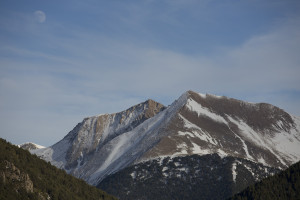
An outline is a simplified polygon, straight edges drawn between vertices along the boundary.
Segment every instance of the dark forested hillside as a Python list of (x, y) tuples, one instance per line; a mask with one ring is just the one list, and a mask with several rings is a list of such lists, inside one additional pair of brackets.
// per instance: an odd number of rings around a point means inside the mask
[(278, 199), (282, 200), (287, 199), (300, 199), (300, 161), (290, 167), (286, 170), (274, 176), (265, 179), (249, 187), (240, 193), (235, 195), (232, 199), (233, 200), (264, 199), (267, 200), (274, 200)]
[(68, 199), (93, 199), (97, 200), (102, 199), (115, 199), (114, 197), (94, 187), (89, 185), (83, 181), (69, 175), (64, 171), (59, 169), (31, 154), (29, 152), (11, 144), (0, 138), (0, 199), (10, 200), (17, 199), (19, 200), (24, 199), (50, 199), (52, 200), (59, 199), (63, 200)]
[(196, 155), (177, 157), (166, 157), (139, 163), (123, 169), (118, 172), (107, 177), (97, 185), (98, 187), (114, 195), (122, 200), (129, 200), (133, 199), (138, 200), (152, 199), (159, 200), (175, 199), (202, 200), (219, 200), (229, 198), (234, 194), (241, 191), (248, 186), (262, 179), (278, 172), (278, 169), (264, 166), (241, 158), (227, 157), (222, 158), (216, 153), (211, 155)]

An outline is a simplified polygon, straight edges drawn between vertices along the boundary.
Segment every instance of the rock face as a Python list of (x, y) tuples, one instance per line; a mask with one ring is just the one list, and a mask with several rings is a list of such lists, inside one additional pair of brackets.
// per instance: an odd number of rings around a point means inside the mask
[(223, 157), (233, 157), (247, 160), (267, 166), (283, 169), (300, 160), (300, 118), (289, 114), (277, 107), (264, 103), (255, 104), (225, 97), (199, 94), (189, 90), (167, 108), (156, 102), (150, 100), (132, 107), (125, 111), (119, 113), (102, 115), (86, 118), (73, 129), (67, 136), (57, 143), (47, 148), (30, 151), (44, 159), (93, 185), (97, 185), (106, 177), (130, 166), (164, 157), (180, 157), (194, 155), (208, 155), (217, 154)]
[(65, 169), (67, 172), (85, 180), (92, 184), (95, 184), (105, 176), (116, 171), (120, 168), (124, 167), (133, 162), (135, 157), (124, 159), (115, 165), (111, 164), (119, 158), (121, 160), (121, 155), (118, 151), (122, 149), (123, 144), (127, 145), (126, 147), (131, 148), (131, 144), (130, 142), (139, 138), (131, 135), (127, 136), (126, 134), (134, 132), (134, 130), (146, 121), (165, 109), (163, 105), (152, 100), (148, 100), (140, 104), (134, 106), (122, 112), (111, 114), (107, 114), (86, 118), (80, 123), (67, 135), (59, 142), (48, 148), (31, 151), (47, 161), (49, 161), (56, 166)]
[(146, 160), (154, 157), (168, 155), (176, 155), (207, 154), (218, 153), (222, 155), (226, 155), (243, 158), (270, 166), (284, 168), (296, 162), (300, 159), (300, 119), (291, 115), (276, 107), (266, 103), (254, 104), (224, 97), (219, 97), (212, 95), (203, 95), (190, 91), (188, 91), (186, 103), (181, 107), (165, 129), (168, 133), (168, 137), (162, 138), (159, 143), (140, 158), (140, 160)]
[(1, 163), (1, 167), (0, 180), (1, 178), (3, 185), (8, 184), (12, 185), (16, 192), (21, 191), (19, 190), (23, 189), (28, 193), (32, 193), (33, 191), (33, 183), (30, 178), (28, 174), (20, 171), (14, 164), (5, 160)]

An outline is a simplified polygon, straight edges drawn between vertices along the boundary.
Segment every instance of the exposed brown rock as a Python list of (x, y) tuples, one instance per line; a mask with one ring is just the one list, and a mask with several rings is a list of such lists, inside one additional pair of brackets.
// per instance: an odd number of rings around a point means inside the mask
[(2, 180), (4, 184), (13, 184), (16, 191), (17, 193), (20, 189), (24, 189), (27, 191), (25, 192), (32, 193), (33, 191), (33, 183), (30, 178), (28, 174), (20, 171), (14, 164), (9, 162), (6, 160), (4, 160), (1, 164), (1, 169), (4, 170), (0, 172), (0, 175)]
[(276, 127), (285, 131), (289, 131), (293, 126), (293, 121), (290, 115), (283, 110), (277, 107), (270, 104), (264, 103), (249, 103), (231, 98), (223, 97), (217, 98), (213, 95), (207, 94), (205, 98), (192, 91), (188, 91), (191, 98), (203, 106), (214, 112), (219, 115), (226, 117), (225, 115), (229, 115), (235, 118), (238, 118), (243, 120), (255, 130), (261, 131), (265, 131), (269, 129), (275, 130), (274, 129), (273, 125), (277, 123), (275, 122), (282, 121), (284, 126)]
[[(208, 111), (224, 118), (226, 123), (221, 122), (207, 116), (199, 114), (191, 110), (185, 105), (179, 109), (177, 113), (161, 131), (165, 135), (153, 148), (148, 150), (139, 160), (146, 160), (160, 156), (173, 155), (180, 155), (183, 150), (185, 156), (193, 154), (194, 146), (202, 149), (207, 153), (217, 153), (220, 149), (228, 155), (249, 159), (258, 162), (263, 159), (268, 165), (283, 168), (288, 167), (283, 163), (292, 164), (288, 158), (282, 156), (278, 158), (276, 150), (272, 150), (272, 148), (266, 148), (255, 143), (247, 139), (247, 137), (238, 126), (229, 119), (230, 117), (237, 121), (241, 121), (251, 127), (257, 133), (267, 138), (273, 137), (280, 132), (288, 132), (295, 127), (294, 121), (290, 115), (281, 109), (269, 104), (263, 103), (253, 104), (234, 99), (225, 97), (217, 97), (213, 95), (200, 95), (192, 91), (187, 91), (187, 100), (192, 100), (196, 102)], [(186, 119), (197, 128), (186, 128), (181, 117)], [(194, 137), (190, 137), (189, 133), (194, 133)], [(188, 133), (184, 135), (178, 133)], [(210, 138), (207, 142), (205, 138)]]

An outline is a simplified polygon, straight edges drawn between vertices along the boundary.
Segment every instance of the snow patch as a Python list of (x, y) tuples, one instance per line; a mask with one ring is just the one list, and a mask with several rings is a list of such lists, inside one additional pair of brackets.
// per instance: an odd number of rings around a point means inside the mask
[(188, 132), (186, 132), (178, 131), (178, 135), (180, 136), (184, 136), (195, 137), (192, 133)]
[[(254, 160), (252, 156), (249, 154), (248, 147), (243, 139), (237, 134), (233, 131), (232, 130), (230, 127), (231, 126), (228, 126), (229, 130), (238, 138), (240, 138), (238, 139), (242, 142), (243, 148), (245, 152), (247, 158), (253, 160)], [(229, 118), (231, 118), (230, 116)]]
[(178, 168), (176, 169), (182, 172), (187, 172), (188, 174), (189, 169), (185, 167), (181, 167), (183, 168)]
[(237, 164), (235, 161), (232, 165), (232, 172), (233, 180), (236, 184), (236, 178), (237, 174), (236, 170)]
[(218, 149), (217, 152), (218, 155), (223, 159), (223, 158), (228, 156), (228, 154), (222, 150), (220, 149)]
[(203, 155), (210, 154), (211, 154), (211, 151), (207, 149), (201, 149), (200, 146), (192, 142), (193, 147), (192, 150), (193, 154)]
[(296, 124), (296, 128), (292, 129), (291, 129), (290, 133), (286, 132), (281, 132), (280, 134), (276, 134), (274, 137), (269, 139), (270, 145), (274, 146), (278, 152), (288, 160), (294, 163), (298, 161), (300, 158), (300, 127), (298, 130), (297, 128), (299, 127), (300, 121), (295, 120)]
[(178, 131), (179, 135), (183, 135), (188, 134), (192, 137), (196, 137), (200, 139), (201, 140), (208, 142), (214, 145), (218, 145), (218, 142), (213, 138), (212, 138), (210, 134), (204, 131), (199, 127), (195, 125), (190, 122), (185, 118), (181, 115), (179, 113), (179, 117), (184, 121), (184, 127), (185, 127), (193, 130), (190, 132), (184, 132)]
[(215, 121), (222, 123), (228, 124), (228, 123), (223, 117), (212, 112), (208, 109), (202, 106), (198, 103), (192, 99), (188, 99), (186, 106), (188, 109), (192, 111), (197, 113), (199, 117), (201, 115), (210, 118)]
[[(252, 129), (251, 127), (242, 120), (236, 120), (229, 116), (227, 116), (230, 121), (238, 126), (243, 137), (244, 137), (251, 141), (257, 145), (262, 147), (270, 151), (283, 165), (287, 166), (286, 162), (282, 159), (286, 159), (291, 161), (296, 162), (300, 159), (300, 133), (298, 128), (291, 129), (290, 133), (283, 131), (276, 133), (274, 137), (269, 136), (264, 138), (264, 134), (260, 134)], [(293, 118), (296, 124), (296, 128), (300, 122), (297, 118)], [(261, 164), (266, 164), (265, 162)]]
[(258, 162), (264, 164), (262, 165), (268, 166), (268, 165), (265, 160), (261, 157), (258, 159)]
[(201, 128), (192, 123), (180, 114), (179, 113), (179, 117), (183, 120), (184, 124), (184, 128), (185, 127), (189, 129), (194, 129), (203, 130)]
[(168, 170), (168, 167), (163, 167), (162, 172), (164, 172)]
[(178, 145), (177, 148), (177, 152), (173, 155), (184, 155), (188, 154), (187, 150), (188, 148), (186, 144), (187, 143), (182, 143)]
[(130, 175), (132, 178), (133, 179), (137, 178), (136, 177), (136, 172), (135, 171), (130, 174)]

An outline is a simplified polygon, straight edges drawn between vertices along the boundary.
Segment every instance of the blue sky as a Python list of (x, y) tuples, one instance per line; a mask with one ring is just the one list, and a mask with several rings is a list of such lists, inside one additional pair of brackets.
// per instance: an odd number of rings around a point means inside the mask
[(155, 0), (123, 1), (113, 0), (107, 1), (91, 0), (53, 1), (37, 0), (0, 0), (0, 119), (1, 131), (0, 136), (15, 144), (31, 141), (46, 146), (53, 144), (62, 138), (78, 123), (85, 117), (105, 113), (117, 112), (150, 98), (168, 105), (187, 90), (227, 96), (252, 102), (269, 102), (295, 115), (300, 116), (300, 0), (247, 0), (243, 1), (203, 0)]

